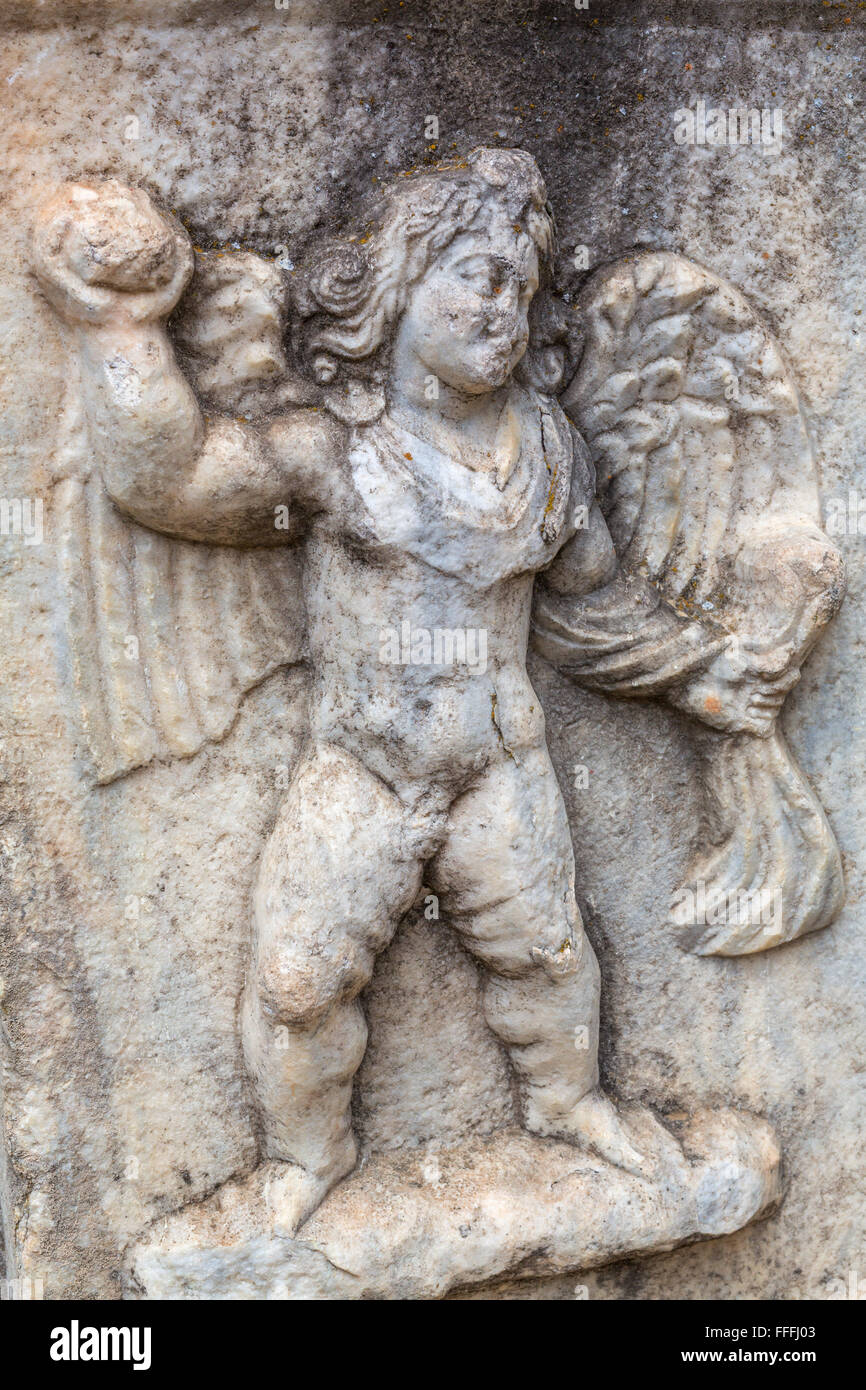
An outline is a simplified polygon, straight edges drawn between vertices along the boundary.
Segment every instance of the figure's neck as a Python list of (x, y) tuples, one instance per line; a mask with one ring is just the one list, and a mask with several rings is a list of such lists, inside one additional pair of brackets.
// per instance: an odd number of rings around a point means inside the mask
[(388, 414), (395, 424), (449, 456), (476, 470), (501, 474), (509, 472), (517, 442), (513, 437), (513, 431), (503, 431), (503, 417), (513, 386), (510, 380), (500, 388), (477, 395), (457, 391), (438, 379), (420, 371), (392, 378), (388, 396)]

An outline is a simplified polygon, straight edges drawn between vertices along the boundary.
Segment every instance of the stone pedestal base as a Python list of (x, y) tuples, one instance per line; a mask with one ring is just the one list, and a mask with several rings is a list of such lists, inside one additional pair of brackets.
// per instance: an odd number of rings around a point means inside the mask
[(294, 1237), (280, 1228), (278, 1181), (282, 1165), (270, 1163), (154, 1227), (130, 1254), (130, 1297), (194, 1299), (428, 1299), (501, 1278), (522, 1278), (577, 1272), (617, 1260), (667, 1250), (689, 1241), (730, 1233), (767, 1213), (780, 1197), (779, 1152), (772, 1129), (763, 1121), (734, 1111), (703, 1112), (678, 1127), (680, 1145), (658, 1145), (658, 1133), (645, 1112), (626, 1112), (638, 1134), (643, 1125), (656, 1165), (652, 1180), (637, 1178), (571, 1145), (510, 1130), (451, 1149), (375, 1155), (338, 1186)]

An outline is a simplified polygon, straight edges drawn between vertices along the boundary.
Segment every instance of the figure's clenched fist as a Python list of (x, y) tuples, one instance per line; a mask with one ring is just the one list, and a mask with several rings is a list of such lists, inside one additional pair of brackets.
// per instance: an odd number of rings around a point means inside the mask
[(669, 699), (675, 707), (693, 716), (709, 727), (728, 733), (747, 733), (763, 738), (770, 737), (787, 694), (800, 679), (800, 668), (791, 662), (771, 675), (755, 669), (752, 657), (733, 639), (728, 648), (720, 653), (706, 670), (698, 673), (678, 691), (671, 692)]
[(65, 183), (38, 211), (34, 227), (32, 267), (44, 292), (56, 310), (71, 323), (105, 323), (114, 320), (151, 321), (166, 316), (176, 304), (192, 273), (193, 258), (188, 236), (178, 221), (158, 211), (146, 193), (112, 180), (96, 183)]

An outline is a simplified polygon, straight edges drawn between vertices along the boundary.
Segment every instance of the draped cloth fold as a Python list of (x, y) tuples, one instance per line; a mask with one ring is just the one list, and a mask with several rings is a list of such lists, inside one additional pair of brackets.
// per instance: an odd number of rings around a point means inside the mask
[(659, 695), (708, 666), (725, 647), (729, 634), (708, 624), (683, 617), (640, 575), (620, 572), (608, 586), (580, 598), (555, 593), (540, 580), (536, 586), (530, 642), (536, 651), (583, 686), (609, 694), (643, 697)]
[[(769, 738), (718, 732), (692, 720), (692, 733), (702, 768), (703, 815), (698, 840), (683, 883), (673, 895), (669, 917), (684, 949), (700, 955), (738, 956), (766, 950), (826, 926), (838, 914), (845, 896), (840, 854), (822, 808), (775, 728)], [(704, 622), (682, 617), (641, 575), (619, 573), (609, 585), (580, 599), (556, 594), (539, 581), (534, 604), (531, 641), (535, 650), (583, 687), (619, 697), (658, 697), (706, 667), (730, 640), (729, 634)]]

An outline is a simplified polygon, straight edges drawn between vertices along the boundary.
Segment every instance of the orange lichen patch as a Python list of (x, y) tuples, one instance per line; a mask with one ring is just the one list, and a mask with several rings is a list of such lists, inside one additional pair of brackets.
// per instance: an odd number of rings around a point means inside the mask
[(406, 452), (405, 454), (404, 452), (404, 457), (408, 460), (412, 461), (413, 460), (413, 456), (410, 452)]
[(545, 462), (550, 474), (550, 482), (548, 494), (543, 515), (543, 522), (549, 516), (553, 509), (555, 503), (556, 493), (556, 486), (558, 474), (558, 464), (551, 470), (550, 466), (545, 456)]
[(721, 702), (717, 696), (710, 695), (706, 699), (704, 705), (706, 713), (714, 715), (720, 714), (722, 709)]

